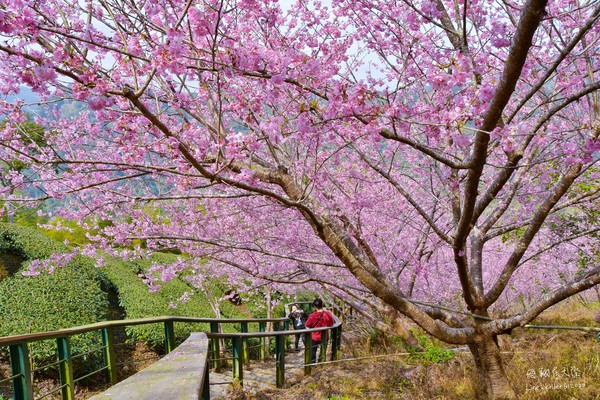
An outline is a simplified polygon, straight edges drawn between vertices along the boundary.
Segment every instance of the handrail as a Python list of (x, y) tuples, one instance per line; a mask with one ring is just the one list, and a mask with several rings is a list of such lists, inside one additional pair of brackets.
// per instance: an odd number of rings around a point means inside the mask
[(13, 335), (0, 338), (0, 346), (7, 346), (20, 343), (24, 341), (30, 342), (56, 338), (95, 331), (106, 328), (110, 328), (135, 325), (163, 322), (213, 323), (270, 322), (282, 322), (287, 321), (287, 318), (253, 319), (229, 319), (207, 318), (184, 317), (178, 316), (162, 316), (158, 317), (154, 317), (124, 320), (116, 320), (108, 321), (52, 331), (25, 334)]
[(575, 330), (589, 332), (593, 332), (600, 333), (600, 327), (574, 326), (564, 326), (544, 325), (540, 325), (528, 324), (523, 326), (523, 328), (532, 329), (548, 329), (571, 330)]
[(287, 330), (276, 331), (266, 332), (236, 333), (207, 333), (208, 338), (232, 338), (236, 337), (243, 338), (257, 338), (279, 336), (284, 336), (293, 335), (318, 331), (332, 330), (333, 328), (337, 328), (342, 325), (341, 321), (334, 315), (334, 325), (325, 327), (298, 329), (293, 331)]
[[(70, 336), (96, 331), (101, 333), (103, 345), (97, 350), (103, 350), (105, 366), (89, 375), (106, 370), (111, 384), (117, 384), (115, 350), (113, 339), (112, 328), (144, 324), (165, 323), (165, 347), (167, 354), (175, 348), (174, 322), (191, 323), (209, 323), (211, 332), (206, 332), (206, 336), (212, 341), (211, 348), (214, 365), (219, 366), (219, 341), (223, 339), (231, 339), (233, 367), (233, 377), (243, 384), (243, 364), (249, 360), (247, 339), (254, 338), (276, 337), (276, 387), (283, 387), (284, 379), (286, 336), (290, 336), (317, 331), (332, 331), (332, 345), (331, 360), (338, 360), (341, 342), (341, 321), (334, 314), (334, 326), (295, 330), (287, 330), (288, 317), (237, 319), (202, 318), (175, 316), (164, 316), (124, 320), (107, 321), (76, 327), (44, 332), (15, 335), (0, 338), (0, 346), (9, 347), (13, 374), (9, 379), (13, 381), (14, 400), (34, 400), (32, 371), (29, 359), (28, 343), (44, 340), (56, 339), (59, 358), (60, 384), (57, 390), (62, 390), (62, 399), (74, 399), (74, 385), (72, 359), (76, 357), (70, 354)], [(305, 357), (304, 374), (311, 374), (311, 335), (307, 335), (305, 343)], [(241, 332), (231, 333), (219, 332), (219, 325), (241, 323)], [(248, 332), (248, 323), (258, 323), (260, 332)], [(273, 322), (275, 330), (268, 332), (264, 331), (267, 322)], [(323, 343), (321, 355), (323, 362), (327, 345)], [(265, 354), (264, 339), (261, 345), (261, 356)], [(209, 386), (207, 373), (204, 385)], [(210, 396), (203, 392), (203, 400)]]

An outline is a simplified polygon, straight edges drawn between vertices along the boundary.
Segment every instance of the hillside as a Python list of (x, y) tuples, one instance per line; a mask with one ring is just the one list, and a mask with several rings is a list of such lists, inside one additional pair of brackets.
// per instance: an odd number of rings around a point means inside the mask
[[(240, 392), (231, 400), (312, 400), (317, 399), (340, 400), (478, 400), (477, 388), (474, 382), (476, 372), (472, 358), (465, 347), (455, 349), (453, 357), (442, 361), (436, 358), (440, 348), (448, 346), (430, 347), (422, 356), (408, 353), (397, 345), (394, 339), (380, 333), (369, 336), (361, 336), (353, 342), (345, 341), (342, 350), (342, 362), (315, 368), (315, 372), (310, 376), (291, 383), (291, 387), (284, 389), (272, 389), (256, 394), (247, 394)], [(500, 345), (510, 381), (522, 399), (533, 400), (590, 400), (599, 398), (600, 378), (600, 344), (596, 340), (595, 333), (569, 330), (516, 329), (511, 336), (500, 336)], [(588, 326), (599, 327), (592, 319), (599, 306), (597, 302), (589, 304), (573, 300), (560, 304), (540, 315), (536, 323), (540, 325)], [(345, 329), (346, 338), (350, 336)]]
[[(175, 315), (205, 317), (215, 317), (208, 296), (218, 299), (224, 296), (225, 288), (216, 283), (212, 285), (210, 292), (198, 292), (187, 282), (178, 278), (163, 284), (162, 290), (152, 294), (143, 280), (143, 272), (154, 262), (170, 263), (175, 261), (175, 256), (168, 254), (157, 255), (152, 261), (124, 261), (110, 256), (105, 267), (97, 268), (94, 260), (88, 257), (76, 256), (64, 267), (57, 268), (51, 273), (42, 273), (38, 276), (25, 276), (21, 274), (33, 260), (49, 258), (53, 253), (59, 254), (70, 252), (70, 248), (35, 229), (8, 223), (0, 223), (0, 323), (0, 334), (4, 336), (14, 334), (58, 329), (97, 322), (116, 317), (125, 318), (136, 318), (165, 315)], [(131, 340), (149, 340), (153, 337), (160, 337), (162, 332), (149, 331), (142, 327), (132, 327), (128, 333)], [(228, 302), (222, 302), (220, 312), (225, 317), (242, 317), (248, 315)]]

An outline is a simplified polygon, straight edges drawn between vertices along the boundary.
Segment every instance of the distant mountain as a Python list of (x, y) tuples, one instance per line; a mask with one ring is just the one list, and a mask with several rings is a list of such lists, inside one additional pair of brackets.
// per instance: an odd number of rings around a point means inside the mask
[(22, 86), (19, 94), (7, 96), (6, 99), (9, 102), (15, 102), (18, 100), (22, 100), (27, 104), (24, 108), (33, 116), (47, 118), (51, 117), (51, 110), (58, 108), (60, 109), (63, 116), (68, 117), (78, 115), (81, 111), (86, 109), (86, 104), (82, 102), (71, 100), (59, 100), (54, 103), (41, 105), (36, 103), (39, 103), (39, 98), (30, 88)]
[(38, 102), (39, 98), (30, 88), (22, 86), (20, 91), (19, 93), (15, 95), (11, 95), (7, 96), (7, 101), (10, 102), (14, 102), (18, 100), (22, 100), (27, 103), (33, 103)]

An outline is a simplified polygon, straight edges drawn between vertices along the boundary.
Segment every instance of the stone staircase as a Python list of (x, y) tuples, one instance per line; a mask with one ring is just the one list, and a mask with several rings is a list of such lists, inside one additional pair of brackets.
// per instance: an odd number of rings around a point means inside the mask
[[(250, 393), (256, 393), (263, 390), (276, 387), (276, 379), (275, 360), (271, 359), (263, 362), (253, 360), (250, 365), (244, 365), (243, 378), (243, 390)], [(211, 400), (223, 400), (232, 398), (229, 394), (232, 387), (233, 380), (231, 369), (224, 369), (219, 372), (211, 371), (209, 376), (210, 386), (210, 396)], [(285, 379), (286, 383), (292, 382), (300, 379), (303, 374), (304, 358), (304, 349), (298, 352), (287, 351), (285, 358)]]

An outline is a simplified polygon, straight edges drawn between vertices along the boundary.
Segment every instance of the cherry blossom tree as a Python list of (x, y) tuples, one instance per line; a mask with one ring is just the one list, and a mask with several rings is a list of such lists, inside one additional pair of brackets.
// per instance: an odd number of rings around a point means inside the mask
[[(470, 346), (487, 397), (497, 399), (517, 396), (505, 374), (496, 338), (530, 322), (545, 309), (600, 283), (595, 209), (600, 191), (598, 167), (599, 119), (600, 2), (583, 0), (473, 1), (422, 0), (415, 1), (343, 0), (329, 4), (306, 0), (284, 5), (272, 0), (226, 0), (148, 1), (108, 0), (65, 1), (1, 0), (0, 5), (0, 90), (7, 100), (2, 102), (1, 157), (28, 166), (5, 177), (4, 200), (31, 204), (49, 199), (61, 200), (51, 215), (80, 221), (93, 245), (81, 250), (87, 254), (98, 248), (133, 257), (173, 247), (185, 254), (176, 265), (156, 266), (147, 274), (151, 286), (183, 273), (200, 286), (204, 278), (228, 277), (234, 285), (251, 282), (271, 285), (276, 291), (293, 287), (322, 289), (353, 304), (358, 310), (376, 310), (388, 326), (399, 329), (401, 315), (442, 341)], [(22, 128), (30, 113), (45, 131), (43, 144), (28, 139)], [(24, 101), (8, 101), (26, 86), (38, 96), (35, 110)]]

